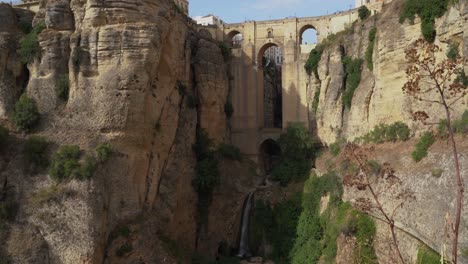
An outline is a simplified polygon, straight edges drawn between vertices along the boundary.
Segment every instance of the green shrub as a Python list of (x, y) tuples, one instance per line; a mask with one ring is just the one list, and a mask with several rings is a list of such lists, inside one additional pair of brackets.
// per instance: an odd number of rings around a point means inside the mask
[(91, 155), (87, 155), (84, 160), (83, 164), (81, 164), (80, 169), (79, 177), (83, 180), (91, 179), (95, 172), (97, 168), (97, 161), (95, 157)]
[(345, 73), (346, 87), (343, 94), (343, 103), (348, 109), (351, 108), (352, 99), (355, 91), (359, 85), (361, 81), (361, 76), (362, 66), (363, 60), (359, 58), (355, 59), (345, 56), (342, 60), (344, 67)]
[(75, 68), (78, 68), (81, 64), (83, 60), (83, 55), (84, 57), (85, 52), (80, 46), (76, 46), (72, 53), (72, 58), (71, 56), (72, 63)]
[(18, 28), (25, 34), (29, 34), (32, 30), (33, 28), (30, 22), (24, 21), (20, 21), (18, 24)]
[(231, 61), (230, 60), (232, 56), (232, 49), (225, 44), (224, 42), (220, 42), (219, 45), (219, 47), (220, 49), (225, 62)]
[(226, 115), (226, 116), (229, 120), (232, 116), (234, 112), (234, 109), (232, 103), (229, 101), (227, 101), (224, 107), (224, 111)]
[(289, 126), (286, 130), (286, 132), (281, 135), (278, 141), (281, 149), (281, 157), (278, 165), (273, 168), (271, 176), (273, 180), (278, 181), (284, 186), (288, 184), (292, 180), (297, 181), (308, 177), (311, 166), (311, 159), (317, 150), (317, 144), (310, 135), (308, 130), (300, 123), (296, 123)]
[(113, 151), (112, 146), (108, 143), (104, 143), (99, 145), (98, 145), (96, 149), (97, 156), (97, 160), (101, 163), (103, 163), (110, 159), (111, 155), (112, 157)]
[(373, 69), (373, 55), (374, 51), (376, 34), (377, 32), (377, 27), (376, 29), (375, 27), (370, 30), (368, 38), (369, 38), (369, 43), (366, 52), (366, 60), (368, 68), (372, 71)]
[(449, 46), (449, 48), (446, 55), (447, 55), (448, 58), (454, 60), (459, 57), (459, 44), (457, 43), (451, 43)]
[(416, 143), (416, 148), (412, 155), (413, 160), (417, 162), (421, 161), (423, 158), (427, 156), (429, 147), (435, 142), (435, 139), (431, 132), (425, 132), (417, 144)]
[(49, 169), (49, 173), (51, 177), (54, 181), (59, 182), (70, 178), (79, 176), (80, 172), (80, 168), (79, 159), (81, 155), (81, 152), (79, 147), (75, 145), (64, 145), (53, 155), (50, 168)]
[(196, 141), (193, 147), (197, 160), (196, 169), (196, 175), (194, 179), (194, 183), (195, 187), (200, 195), (205, 195), (210, 194), (212, 190), (219, 182), (220, 173), (219, 172), (218, 161), (216, 158), (215, 152), (213, 150), (213, 141), (208, 137), (207, 133), (204, 129), (198, 128), (196, 135)]
[(400, 14), (400, 23), (402, 23), (407, 19), (412, 23), (414, 23), (415, 16), (418, 15), (421, 19), (421, 30), (424, 37), (428, 42), (434, 42), (436, 35), (436, 31), (434, 26), (436, 18), (442, 17), (448, 9), (449, 0), (406, 0), (404, 5)]
[(131, 252), (133, 249), (132, 245), (127, 242), (121, 246), (117, 249), (116, 254), (118, 257), (122, 257)]
[(364, 20), (371, 16), (371, 11), (367, 8), (368, 7), (364, 5), (362, 6), (358, 9), (359, 17), (362, 20)]
[(37, 58), (40, 54), (41, 50), (40, 44), (39, 46), (38, 36), (45, 28), (45, 24), (43, 23), (39, 23), (24, 37), (20, 40), (20, 47), (18, 51), (21, 61), (25, 64), (32, 63), (36, 57)]
[(9, 134), (9, 130), (6, 128), (0, 125), (0, 149), (4, 147), (7, 143), (8, 138)]
[(55, 91), (58, 98), (64, 101), (67, 101), (69, 96), (69, 75), (67, 74), (62, 74), (58, 79), (56, 83)]
[(338, 156), (341, 151), (341, 147), (339, 142), (334, 142), (336, 143), (331, 144), (329, 147), (331, 154), (336, 157), (337, 156)]
[(462, 115), (461, 119), (457, 120), (454, 120), (452, 125), (453, 129), (454, 132), (457, 133), (463, 134), (468, 132), (468, 110), (465, 110), (463, 114)]
[(319, 62), (320, 62), (323, 51), (323, 46), (321, 45), (317, 45), (310, 53), (307, 61), (306, 62), (304, 67), (306, 71), (309, 76), (313, 73), (318, 80), (319, 78), (318, 70)]
[(316, 114), (317, 114), (319, 103), (321, 91), (320, 87), (317, 87), (315, 92), (313, 101), (312, 105), (313, 113)]
[(380, 144), (385, 142), (406, 141), (410, 138), (411, 131), (407, 125), (401, 122), (396, 122), (390, 125), (380, 124), (375, 126), (373, 130), (357, 140), (357, 141), (361, 141), (364, 143), (369, 143)]
[(25, 131), (29, 131), (38, 125), (40, 117), (38, 109), (35, 100), (30, 98), (25, 94), (23, 94), (16, 103), (15, 106), (13, 116), (13, 121), (17, 127), (21, 130)]
[(468, 78), (464, 70), (461, 70), (458, 74), (454, 82), (457, 83), (461, 84), (465, 86), (468, 86)]
[(236, 147), (232, 145), (221, 143), (218, 147), (218, 153), (219, 153), (225, 158), (233, 160), (242, 161), (242, 154), (239, 148)]
[(418, 250), (417, 261), (418, 264), (440, 264), (441, 262), (441, 256), (435, 251), (427, 246), (423, 245), (425, 246), (420, 246)]
[(206, 158), (202, 160), (197, 162), (196, 166), (196, 170), (195, 185), (198, 192), (205, 193), (209, 193), (219, 182), (219, 176), (218, 161), (214, 156), (210, 158)]
[(25, 143), (23, 151), (29, 163), (31, 163), (39, 167), (45, 168), (48, 164), (47, 149), (49, 145), (49, 143), (45, 138), (37, 136), (31, 136)]

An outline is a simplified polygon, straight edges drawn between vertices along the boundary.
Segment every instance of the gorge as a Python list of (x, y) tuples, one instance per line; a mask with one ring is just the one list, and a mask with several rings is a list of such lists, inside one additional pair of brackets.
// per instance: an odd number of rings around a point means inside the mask
[[(468, 110), (467, 105), (468, 1), (409, 0), (373, 1), (377, 4), (332, 15), (202, 26), (188, 17), (186, 3), (182, 8), (170, 0), (38, 0), (35, 12), (0, 2), (0, 242), (0, 263), (158, 263), (243, 263), (309, 264), (314, 263), (439, 263), (453, 260), (453, 231), (456, 221), (457, 195), (456, 166), (450, 142), (450, 131), (454, 132), (462, 180), (468, 181)], [(449, 94), (462, 95), (449, 107), (452, 124), (448, 126), (444, 106), (411, 95), (409, 89), (430, 90), (429, 80), (412, 73), (410, 54), (418, 41), (435, 49), (433, 65), (443, 62), (453, 71), (446, 79)], [(468, 263), (468, 204), (462, 201), (456, 263)], [(308, 46), (301, 42), (306, 29), (317, 30), (317, 45)], [(272, 46), (282, 50), (281, 61), (267, 60), (265, 54)], [(437, 92), (423, 92), (436, 101)], [(379, 195), (376, 206), (370, 187)], [(417, 85), (407, 86), (413, 76)]]

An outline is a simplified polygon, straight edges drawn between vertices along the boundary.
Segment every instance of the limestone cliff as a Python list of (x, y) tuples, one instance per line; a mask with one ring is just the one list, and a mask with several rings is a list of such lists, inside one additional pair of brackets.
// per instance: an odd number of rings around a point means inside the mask
[[(51, 0), (42, 2), (41, 7), (34, 20), (35, 25), (44, 21), (46, 27), (39, 36), (40, 55), (24, 69), (15, 52), (21, 35), (18, 26), (20, 11), (2, 3), (0, 12), (5, 21), (0, 27), (2, 51), (0, 55), (1, 91), (0, 116), (5, 120), (10, 116), (13, 104), (23, 90), (36, 101), (41, 115), (41, 126), (35, 133), (45, 137), (57, 145), (76, 144), (85, 150), (94, 148), (100, 142), (110, 142), (116, 153), (108, 164), (99, 168), (93, 180), (86, 182), (72, 181), (55, 186), (44, 172), (30, 179), (17, 163), (23, 158), (20, 149), (11, 151), (12, 159), (7, 159), (2, 179), (8, 178), (8, 184), (15, 187), (16, 195), (21, 206), (7, 239), (12, 246), (4, 249), (14, 263), (23, 263), (33, 256), (38, 256), (34, 263), (128, 263), (134, 261), (144, 261), (148, 263), (174, 263), (173, 259), (158, 239), (160, 232), (177, 242), (190, 253), (194, 251), (196, 240), (196, 210), (197, 196), (191, 182), (194, 175), (195, 158), (192, 148), (198, 126), (207, 130), (209, 137), (221, 143), (226, 139), (226, 120), (224, 110), (228, 92), (228, 79), (223, 55), (217, 43), (204, 33), (199, 33), (195, 25), (168, 0), (158, 1), (147, 0), (141, 1)], [(55, 93), (56, 83), (61, 76), (68, 76), (70, 81), (69, 99), (65, 102), (58, 99)], [(38, 243), (33, 243), (21, 254), (13, 254), (19, 242), (31, 233), (36, 234)], [(116, 250), (129, 242), (136, 249), (126, 258), (116, 257)], [(115, 237), (116, 230), (123, 225), (130, 226), (131, 235), (125, 239)], [(45, 193), (49, 199), (34, 202), (37, 193)], [(15, 134), (20, 147), (24, 136)]]
[[(416, 20), (414, 24), (407, 22), (399, 24), (399, 14), (404, 1), (396, 0), (384, 6), (382, 11), (363, 22), (356, 23), (348, 30), (342, 34), (342, 39), (327, 47), (324, 52), (318, 68), (319, 80), (312, 75), (309, 81), (311, 84), (308, 93), (309, 106), (313, 106), (314, 93), (320, 88), (320, 97), (316, 114), (311, 112), (312, 122), (317, 123), (317, 132), (321, 140), (327, 144), (331, 144), (341, 137), (352, 140), (365, 134), (379, 124), (390, 124), (397, 121), (401, 121), (407, 124), (416, 132), (425, 128), (420, 123), (412, 121), (411, 112), (423, 109), (432, 113), (433, 121), (438, 121), (442, 113), (441, 109), (429, 104), (413, 100), (402, 92), (402, 88), (407, 79), (405, 71), (407, 66), (405, 51), (413, 42), (422, 37), (420, 21)], [(456, 40), (460, 45), (460, 55), (465, 56), (468, 48), (468, 25), (466, 21), (468, 14), (468, 5), (465, 0), (454, 6), (441, 18), (436, 21), (437, 38), (435, 43), (443, 49), (440, 55), (444, 57), (450, 42)], [(374, 64), (373, 71), (369, 70), (365, 60), (362, 68), (361, 81), (352, 98), (352, 104), (350, 108), (344, 107), (342, 100), (344, 87), (344, 70), (342, 60), (343, 56), (365, 59), (366, 50), (369, 44), (368, 35), (371, 28), (376, 28), (377, 32), (373, 56)], [(456, 107), (456, 116), (460, 116), (465, 109), (462, 101)]]

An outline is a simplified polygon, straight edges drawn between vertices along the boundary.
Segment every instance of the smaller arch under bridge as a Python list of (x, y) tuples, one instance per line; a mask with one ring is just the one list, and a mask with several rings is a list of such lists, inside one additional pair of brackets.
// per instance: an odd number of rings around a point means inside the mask
[[(232, 47), (231, 74), (231, 98), (234, 109), (234, 113), (231, 120), (232, 126), (232, 141), (245, 153), (258, 161), (261, 150), (261, 144), (267, 138), (277, 139), (285, 127), (290, 123), (301, 122), (309, 126), (309, 115), (307, 95), (315, 92), (315, 86), (309, 89), (310, 79), (304, 69), (304, 65), (312, 48), (308, 45), (301, 45), (303, 33), (308, 29), (312, 28), (316, 30), (318, 44), (329, 35), (342, 31), (358, 19), (358, 13), (355, 9), (346, 12), (325, 16), (262, 21), (248, 21), (244, 23), (226, 24), (221, 25), (214, 34), (215, 38), (226, 43)], [(281, 102), (282, 113), (281, 128), (265, 127), (264, 98), (264, 82), (263, 57), (266, 50), (274, 45), (282, 50), (281, 81)], [(233, 37), (242, 34), (242, 40)]]

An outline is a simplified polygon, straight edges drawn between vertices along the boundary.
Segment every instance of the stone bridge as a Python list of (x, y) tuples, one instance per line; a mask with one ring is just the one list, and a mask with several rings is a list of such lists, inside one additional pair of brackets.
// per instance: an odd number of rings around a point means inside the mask
[[(231, 121), (232, 127), (232, 143), (254, 159), (258, 158), (261, 153), (261, 144), (270, 139), (276, 140), (289, 123), (296, 122), (302, 122), (309, 128), (308, 105), (307, 95), (309, 82), (309, 77), (303, 68), (311, 49), (310, 45), (301, 45), (303, 33), (308, 29), (312, 28), (317, 31), (317, 42), (319, 43), (325, 39), (331, 34), (337, 33), (345, 29), (358, 19), (358, 13), (356, 9), (326, 16), (261, 21), (248, 21), (244, 23), (225, 24), (209, 29), (212, 35), (219, 40), (231, 44), (234, 36), (241, 33), (243, 37), (242, 45), (232, 45), (231, 78), (231, 99), (234, 111)], [(283, 55), (282, 74), (282, 128), (265, 127), (264, 102), (264, 75), (262, 59), (266, 50), (273, 46), (280, 47)]]

